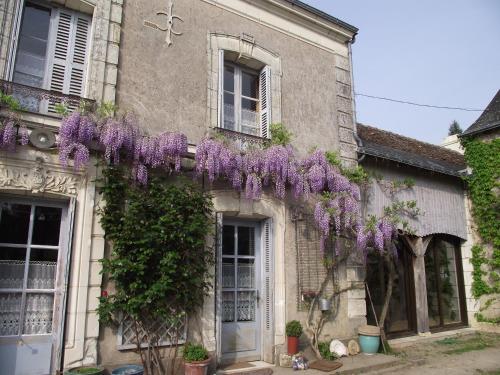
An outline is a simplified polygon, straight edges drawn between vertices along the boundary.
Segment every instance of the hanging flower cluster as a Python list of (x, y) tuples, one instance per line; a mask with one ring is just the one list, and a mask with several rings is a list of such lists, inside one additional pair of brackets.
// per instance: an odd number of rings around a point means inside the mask
[(118, 164), (123, 156), (133, 162), (136, 179), (142, 184), (146, 184), (148, 177), (147, 167), (156, 168), (162, 167), (169, 171), (174, 170), (179, 171), (181, 166), (181, 159), (187, 152), (187, 139), (184, 134), (167, 132), (154, 136), (149, 136), (141, 133), (134, 117), (127, 115), (120, 119), (110, 118), (98, 121), (89, 116), (78, 112), (74, 112), (63, 119), (59, 134), (59, 152), (60, 161), (67, 166), (69, 159), (73, 159), (75, 169), (88, 165), (90, 148), (93, 143), (97, 143), (96, 147), (104, 149), (104, 156), (109, 164)]
[[(389, 244), (397, 237), (397, 227), (392, 221), (385, 217), (379, 218), (372, 216), (367, 222), (367, 224), (363, 227), (358, 228), (357, 233), (357, 248), (362, 251), (364, 251), (366, 257), (366, 249), (373, 248), (381, 253), (386, 249), (390, 248)], [(397, 251), (394, 246), (392, 249), (394, 257), (397, 257)]]
[(20, 140), (21, 145), (27, 145), (29, 141), (29, 136), (27, 128), (24, 125), (19, 127), (15, 124), (14, 120), (10, 119), (3, 122), (5, 123), (0, 124), (0, 149), (8, 151), (15, 151), (18, 135), (19, 132)]

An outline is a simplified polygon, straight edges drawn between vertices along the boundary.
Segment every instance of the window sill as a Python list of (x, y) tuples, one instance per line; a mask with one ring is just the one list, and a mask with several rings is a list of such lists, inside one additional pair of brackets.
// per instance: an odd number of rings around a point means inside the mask
[(270, 139), (262, 137), (244, 133), (223, 128), (219, 127), (213, 127), (212, 130), (214, 134), (222, 135), (238, 144), (242, 148), (246, 148), (250, 146), (264, 147), (270, 143)]

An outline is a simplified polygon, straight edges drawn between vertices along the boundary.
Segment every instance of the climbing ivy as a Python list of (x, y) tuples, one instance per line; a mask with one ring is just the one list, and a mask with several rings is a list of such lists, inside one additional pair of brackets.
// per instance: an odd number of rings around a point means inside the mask
[(468, 138), (462, 138), (462, 144), (465, 150), (465, 158), (468, 165), (472, 170), (472, 174), (466, 178), (472, 203), (472, 213), (476, 223), (478, 232), (484, 244), (493, 246), (491, 256), (486, 252), (484, 246), (476, 245), (472, 248), (473, 279), (472, 290), (473, 295), (477, 298), (482, 295), (500, 292), (500, 276), (498, 272), (500, 265), (500, 201), (499, 197), (500, 179), (500, 137), (489, 142), (482, 142), (476, 139)]

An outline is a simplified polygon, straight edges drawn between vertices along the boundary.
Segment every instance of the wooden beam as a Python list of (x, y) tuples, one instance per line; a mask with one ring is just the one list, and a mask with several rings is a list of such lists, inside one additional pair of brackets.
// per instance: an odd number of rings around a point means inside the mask
[(428, 236), (424, 239), (421, 237), (409, 237), (405, 235), (403, 237), (405, 241), (411, 249), (415, 256), (413, 260), (414, 286), (415, 290), (417, 329), (418, 333), (424, 333), (429, 332), (428, 301), (427, 300), (426, 278), (425, 269), (425, 252), (433, 236)]

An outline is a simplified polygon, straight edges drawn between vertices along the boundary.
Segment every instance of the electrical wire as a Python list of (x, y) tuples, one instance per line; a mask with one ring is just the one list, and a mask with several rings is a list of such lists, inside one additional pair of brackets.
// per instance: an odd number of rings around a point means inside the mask
[(487, 110), (481, 109), (465, 108), (461, 107), (441, 106), (418, 103), (407, 101), (377, 96), (360, 93), (355, 93), (355, 96), (359, 96), (364, 97), (381, 100), (416, 106), (423, 107), (442, 109), (460, 110), (464, 111), (477, 112), (483, 112)]

